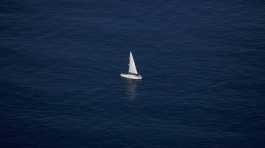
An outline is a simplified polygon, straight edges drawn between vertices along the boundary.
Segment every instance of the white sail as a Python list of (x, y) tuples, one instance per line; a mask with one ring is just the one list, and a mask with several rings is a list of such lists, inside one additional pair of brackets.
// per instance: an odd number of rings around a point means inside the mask
[(135, 63), (133, 57), (132, 53), (130, 51), (129, 64), (129, 73), (136, 74), (138, 74)]

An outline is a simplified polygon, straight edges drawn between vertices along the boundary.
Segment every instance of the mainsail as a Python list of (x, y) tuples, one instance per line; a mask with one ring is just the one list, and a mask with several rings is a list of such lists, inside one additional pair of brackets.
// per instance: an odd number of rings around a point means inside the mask
[(130, 51), (129, 64), (129, 73), (136, 74), (138, 74), (135, 63), (133, 57), (132, 53)]

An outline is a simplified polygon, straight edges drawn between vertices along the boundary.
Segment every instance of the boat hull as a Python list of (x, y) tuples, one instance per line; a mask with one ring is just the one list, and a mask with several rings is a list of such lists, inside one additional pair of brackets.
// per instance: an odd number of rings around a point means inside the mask
[(120, 76), (124, 78), (130, 79), (134, 79), (138, 80), (142, 79), (142, 76), (141, 75), (137, 75), (129, 74), (121, 73)]

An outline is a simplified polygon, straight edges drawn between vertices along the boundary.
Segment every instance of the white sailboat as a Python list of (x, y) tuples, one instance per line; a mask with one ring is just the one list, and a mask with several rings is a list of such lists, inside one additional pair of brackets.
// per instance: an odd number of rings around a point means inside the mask
[(142, 76), (139, 74), (138, 73), (134, 60), (133, 56), (130, 50), (129, 63), (129, 68), (128, 73), (121, 73), (120, 76), (125, 78), (132, 79), (142, 79)]

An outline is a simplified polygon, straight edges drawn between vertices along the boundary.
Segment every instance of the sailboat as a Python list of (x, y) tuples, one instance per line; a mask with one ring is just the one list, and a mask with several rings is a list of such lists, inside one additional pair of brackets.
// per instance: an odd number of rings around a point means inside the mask
[(133, 56), (131, 51), (130, 50), (129, 61), (129, 68), (128, 73), (121, 73), (120, 76), (125, 78), (132, 79), (142, 79), (142, 76), (138, 73), (134, 60)]

